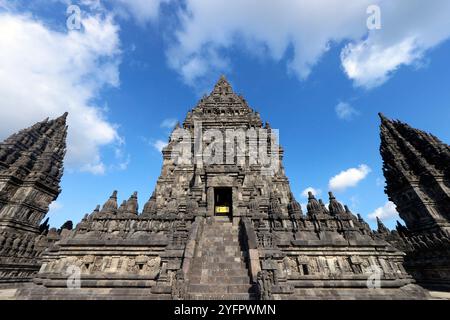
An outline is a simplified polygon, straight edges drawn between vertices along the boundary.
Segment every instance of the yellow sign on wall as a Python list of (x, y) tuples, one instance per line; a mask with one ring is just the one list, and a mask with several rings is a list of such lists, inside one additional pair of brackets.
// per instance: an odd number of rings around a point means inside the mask
[(228, 211), (230, 211), (228, 206), (216, 206), (216, 213), (224, 213), (226, 214), (230, 212)]

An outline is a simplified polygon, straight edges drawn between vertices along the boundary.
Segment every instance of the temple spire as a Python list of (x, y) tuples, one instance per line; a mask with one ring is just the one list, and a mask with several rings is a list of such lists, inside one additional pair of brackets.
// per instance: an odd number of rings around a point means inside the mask
[(137, 192), (134, 192), (130, 197), (126, 203), (126, 212), (129, 213), (137, 215), (138, 213), (138, 205), (137, 196)]
[(378, 115), (380, 119), (382, 122), (386, 122), (390, 121), (383, 113), (379, 112)]
[(332, 192), (329, 192), (329, 210), (332, 215), (335, 215), (345, 213), (345, 210), (341, 203), (337, 201), (335, 197)]
[(117, 210), (118, 205), (117, 202), (117, 192), (115, 189), (112, 194), (109, 198), (105, 203), (102, 208), (102, 212), (109, 212)]
[(388, 228), (384, 225), (380, 218), (378, 216), (376, 217), (377, 223), (378, 232), (381, 233), (386, 234), (390, 232)]
[[(381, 121), (380, 132), (381, 143), (380, 150), (383, 161), (383, 171), (386, 181), (385, 191), (391, 200), (396, 206), (401, 217), (412, 231), (422, 231), (425, 224), (431, 233), (443, 230), (449, 232), (450, 228), (447, 223), (442, 223), (447, 215), (446, 208), (450, 207), (450, 194), (446, 185), (449, 176), (450, 147), (423, 131), (413, 128), (407, 124), (397, 120), (391, 120), (380, 114)], [(416, 181), (421, 181), (420, 193), (417, 193)]]
[(216, 83), (212, 92), (212, 95), (224, 95), (233, 94), (234, 92), (229, 82), (224, 75), (221, 75), (221, 77), (219, 79)]
[(315, 197), (311, 191), (309, 191), (308, 194), (308, 199), (307, 210), (308, 214), (312, 214), (317, 213), (315, 214), (321, 213), (321, 211), (322, 209), (320, 204)]

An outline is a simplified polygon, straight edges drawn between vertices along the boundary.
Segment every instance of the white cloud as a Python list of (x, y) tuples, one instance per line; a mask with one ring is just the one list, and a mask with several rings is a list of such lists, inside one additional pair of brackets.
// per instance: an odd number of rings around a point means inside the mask
[(344, 102), (340, 102), (335, 108), (336, 113), (339, 119), (346, 120), (350, 120), (354, 118), (354, 116), (358, 115), (360, 113), (348, 103)]
[(264, 55), (278, 61), (287, 56), (288, 49), (293, 48), (292, 54), (286, 67), (301, 79), (305, 79), (324, 52), (328, 50), (331, 42), (339, 42), (345, 39), (358, 39), (366, 33), (366, 8), (373, 0), (357, 0), (352, 1), (342, 0), (315, 0), (311, 1), (299, 0), (286, 1), (256, 0), (247, 1), (235, 0), (186, 0), (185, 9), (179, 10), (180, 26), (174, 35), (175, 41), (167, 52), (170, 65), (181, 74), (187, 83), (194, 84), (198, 79), (229, 68), (226, 50), (233, 49), (241, 49), (258, 56)]
[(83, 30), (66, 32), (53, 30), (42, 22), (28, 15), (22, 15), (4, 12), (0, 14), (0, 76), (0, 140), (20, 129), (28, 126), (47, 117), (56, 117), (68, 110), (68, 150), (65, 163), (68, 168), (77, 168), (97, 174), (103, 174), (106, 168), (100, 156), (100, 147), (113, 143), (121, 143), (116, 127), (105, 119), (104, 110), (93, 102), (98, 96), (99, 91), (106, 86), (119, 86), (120, 45), (118, 33), (119, 29), (110, 16), (104, 16), (100, 14), (83, 16), (82, 22)]
[(101, 175), (105, 174), (106, 170), (105, 164), (101, 162), (94, 164), (88, 163), (84, 165), (80, 168), (80, 171), (84, 172), (88, 172), (97, 175)]
[(0, 0), (0, 8), (2, 8), (2, 9), (10, 11), (10, 10), (15, 9), (16, 4), (12, 2), (8, 2), (7, 0)]
[(56, 211), (60, 210), (63, 206), (60, 202), (56, 201), (53, 201), (49, 206), (49, 210)]
[(162, 151), (164, 147), (166, 147), (168, 143), (162, 140), (156, 140), (152, 145), (154, 148), (160, 152)]
[(351, 168), (341, 172), (335, 176), (331, 178), (329, 182), (329, 186), (330, 190), (337, 191), (343, 191), (350, 187), (354, 187), (370, 173), (371, 169), (365, 164), (361, 164), (358, 168)]
[(308, 192), (312, 192), (313, 195), (317, 197), (318, 196), (320, 196), (322, 192), (321, 189), (316, 189), (312, 187), (310, 187), (306, 188), (306, 189), (302, 191), (301, 195), (304, 197), (308, 197)]
[(347, 45), (341, 54), (342, 65), (348, 77), (353, 80), (355, 85), (370, 89), (383, 83), (400, 67), (416, 64), (428, 50), (433, 48), (450, 37), (450, 2), (446, 0), (438, 0), (426, 3), (420, 0), (397, 0), (395, 1), (374, 1), (380, 3), (382, 18), (382, 29), (370, 32), (367, 38), (363, 40), (357, 40)]
[(160, 12), (160, 7), (162, 3), (167, 3), (172, 0), (111, 0), (111, 2), (115, 4), (118, 9), (123, 9), (119, 13), (123, 16), (127, 14), (131, 15), (136, 21), (139, 25), (144, 25), (148, 22), (157, 20)]
[[(276, 61), (287, 58), (287, 70), (292, 72), (300, 79), (306, 79), (323, 54), (334, 44), (342, 44), (346, 45), (341, 54), (342, 65), (345, 72), (355, 85), (370, 88), (382, 84), (402, 65), (412, 65), (422, 58), (425, 52), (450, 37), (450, 2), (446, 0), (437, 0), (426, 4), (421, 0), (398, 0), (394, 1), (374, 0), (296, 0), (275, 2), (270, 0), (187, 0), (178, 10), (179, 25), (173, 35), (173, 41), (167, 51), (169, 65), (181, 75), (186, 83), (198, 86), (198, 81), (229, 70), (231, 66), (228, 51), (238, 49), (259, 57), (268, 57)], [(370, 4), (381, 6), (382, 29), (368, 32), (366, 21), (369, 17), (366, 11)]]
[(164, 119), (160, 125), (163, 128), (173, 129), (177, 123), (178, 122), (177, 119), (171, 118), (167, 118), (169, 119)]
[(423, 51), (417, 50), (414, 38), (408, 38), (389, 47), (383, 47), (376, 43), (372, 44), (370, 39), (356, 44), (350, 44), (342, 51), (341, 56), (342, 64), (348, 77), (354, 80), (355, 85), (365, 87), (369, 89), (380, 85), (386, 81), (392, 73), (398, 69), (402, 65), (408, 65), (422, 57)]
[(377, 217), (383, 220), (384, 219), (389, 219), (398, 217), (398, 212), (397, 212), (395, 204), (389, 201), (384, 204), (384, 206), (378, 208), (368, 215), (369, 219), (374, 220), (376, 220), (376, 216)]

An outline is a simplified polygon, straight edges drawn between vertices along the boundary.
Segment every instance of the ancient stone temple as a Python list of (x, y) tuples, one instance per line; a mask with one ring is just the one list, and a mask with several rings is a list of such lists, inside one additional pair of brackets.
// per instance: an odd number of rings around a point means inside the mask
[(50, 203), (57, 198), (60, 192), (59, 184), (63, 171), (63, 161), (66, 145), (65, 139), (67, 130), (66, 121), (67, 114), (53, 120), (47, 119), (17, 133), (12, 135), (0, 144), (0, 284), (17, 283), (30, 281), (40, 268), (41, 262), (39, 257), (42, 251), (46, 249), (47, 241), (41, 234), (44, 230), (39, 225), (48, 211)]
[(155, 188), (142, 210), (138, 208), (137, 193), (133, 194), (119, 205), (118, 194), (115, 190), (103, 206), (98, 206), (59, 241), (44, 252), (42, 266), (34, 281), (34, 285), (19, 292), (19, 297), (39, 299), (124, 299), (343, 299), (347, 298), (400, 299), (425, 298), (425, 291), (414, 284), (411, 277), (402, 266), (404, 254), (376, 235), (364, 220), (337, 201), (333, 194), (329, 193), (329, 205), (309, 194), (307, 212), (303, 212), (293, 195), (282, 164), (283, 151), (278, 142), (276, 131), (267, 123), (263, 124), (259, 114), (251, 109), (243, 97), (235, 93), (226, 79), (221, 76), (210, 95), (203, 97), (187, 115), (182, 125), (177, 125), (163, 151), (162, 171)]
[(406, 227), (398, 223), (397, 230), (392, 232), (379, 225), (379, 233), (396, 247), (407, 253), (404, 265), (420, 284), (429, 288), (450, 289), (450, 147), (431, 134), (412, 128), (408, 125), (399, 121), (390, 120), (380, 114), (381, 120), (381, 153), (384, 163), (383, 170), (386, 181), (386, 192), (390, 200), (395, 203), (400, 216), (406, 222)]

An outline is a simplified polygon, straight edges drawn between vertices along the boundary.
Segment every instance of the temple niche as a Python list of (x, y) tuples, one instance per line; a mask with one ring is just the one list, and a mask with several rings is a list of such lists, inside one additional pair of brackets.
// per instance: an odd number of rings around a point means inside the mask
[(277, 131), (261, 119), (259, 113), (250, 107), (244, 97), (235, 93), (226, 78), (222, 76), (209, 95), (203, 97), (193, 109), (188, 112), (183, 123), (175, 126), (167, 145), (162, 151), (163, 161), (161, 173), (153, 190), (143, 208), (138, 208), (137, 192), (119, 202), (119, 192), (114, 191), (102, 206), (98, 205), (78, 223), (74, 229), (65, 233), (41, 255), (41, 267), (30, 286), (19, 290), (18, 297), (36, 299), (244, 299), (419, 299), (427, 297), (427, 292), (417, 285), (403, 267), (404, 254), (372, 231), (361, 216), (353, 213), (330, 193), (327, 206), (310, 192), (306, 212), (304, 212), (292, 193), (283, 165), (284, 150), (278, 143)]

